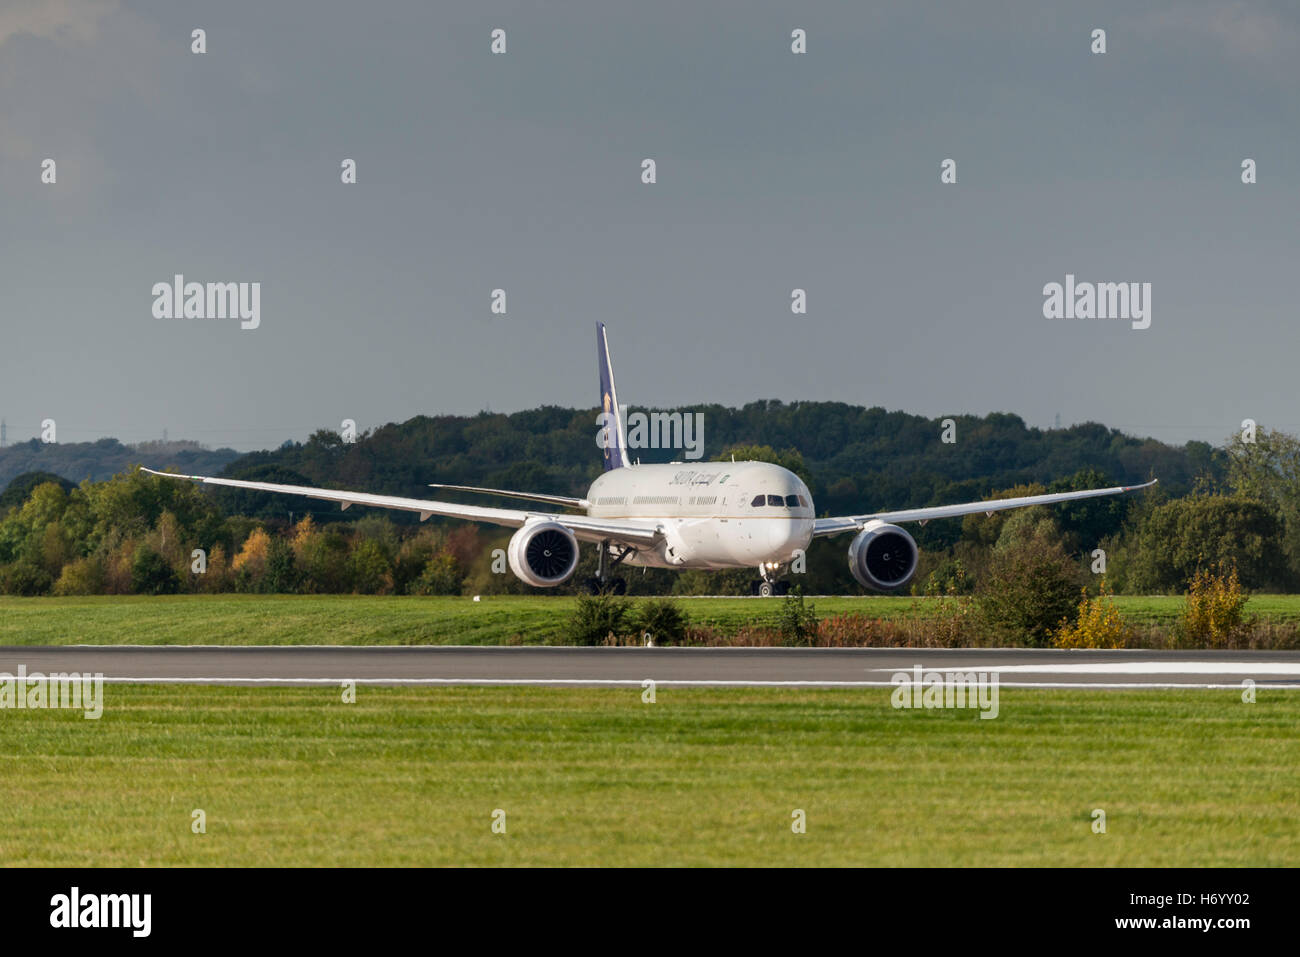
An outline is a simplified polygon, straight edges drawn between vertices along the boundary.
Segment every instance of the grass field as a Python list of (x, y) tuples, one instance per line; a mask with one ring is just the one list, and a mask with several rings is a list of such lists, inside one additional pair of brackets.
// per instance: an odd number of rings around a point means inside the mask
[[(137, 644), (538, 644), (553, 640), (574, 606), (574, 598), (558, 596), (487, 596), (477, 603), (468, 598), (337, 596), (190, 595), (161, 597), (121, 596), (74, 598), (0, 598), (0, 645)], [(769, 621), (779, 609), (780, 599), (726, 598), (679, 598), (693, 624), (710, 625), (731, 633), (744, 624)], [(819, 597), (812, 600), (820, 617), (853, 612), (883, 619), (927, 615), (935, 606), (933, 600), (875, 595), (871, 597)], [(1119, 596), (1115, 604), (1134, 623), (1172, 623), (1183, 606), (1179, 596)], [(1300, 623), (1300, 596), (1254, 595), (1246, 610), (1265, 619)]]
[[(660, 689), (657, 704), (642, 704), (640, 691), (460, 688), (424, 690), (360, 688), (356, 704), (342, 704), (338, 690), (107, 686), (105, 714), (96, 722), (62, 710), (0, 712), (0, 860), (9, 865), (1125, 865), (1300, 865), (1300, 735), (1300, 694), (1262, 692), (1256, 705), (1242, 704), (1234, 691), (1103, 692), (1002, 689), (1000, 717), (989, 722), (968, 711), (894, 711), (886, 690)], [(806, 811), (807, 834), (791, 833), (792, 810)], [(1107, 814), (1107, 834), (1092, 833), (1092, 810)], [(206, 834), (190, 832), (194, 809), (206, 812)], [(505, 810), (506, 834), (491, 833), (492, 812)]]

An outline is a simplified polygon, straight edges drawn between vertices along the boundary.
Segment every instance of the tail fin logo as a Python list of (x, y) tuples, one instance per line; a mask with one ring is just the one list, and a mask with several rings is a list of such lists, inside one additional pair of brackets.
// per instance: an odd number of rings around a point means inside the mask
[(599, 443), (603, 451), (604, 469), (611, 470), (629, 465), (625, 450), (626, 446), (622, 418), (612, 371), (604, 325), (597, 322), (597, 344), (602, 411), (597, 421), (601, 428)]

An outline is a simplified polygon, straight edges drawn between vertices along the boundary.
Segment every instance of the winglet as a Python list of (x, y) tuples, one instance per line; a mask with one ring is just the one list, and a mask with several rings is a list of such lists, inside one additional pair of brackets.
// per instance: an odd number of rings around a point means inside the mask
[(178, 473), (158, 471), (140, 465), (138, 469), (149, 474), (161, 477), (180, 479), (186, 479), (196, 481), (204, 481), (205, 476), (185, 475)]

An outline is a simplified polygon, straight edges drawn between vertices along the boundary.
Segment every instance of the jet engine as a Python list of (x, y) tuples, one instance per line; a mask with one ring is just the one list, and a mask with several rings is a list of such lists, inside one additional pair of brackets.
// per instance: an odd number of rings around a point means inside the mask
[(915, 542), (909, 534), (898, 526), (872, 521), (854, 539), (848, 550), (848, 564), (855, 579), (864, 586), (879, 591), (889, 591), (906, 585), (913, 577), (917, 569), (919, 553)]
[(507, 550), (508, 562), (513, 573), (525, 583), (537, 587), (553, 587), (563, 583), (574, 573), (578, 562), (579, 550), (577, 539), (568, 528), (556, 522), (538, 522), (523, 526), (512, 536)]

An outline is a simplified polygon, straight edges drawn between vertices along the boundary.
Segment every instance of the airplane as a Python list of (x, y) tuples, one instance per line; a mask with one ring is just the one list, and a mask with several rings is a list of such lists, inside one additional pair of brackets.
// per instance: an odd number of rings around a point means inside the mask
[(143, 470), (150, 474), (214, 485), (301, 496), (317, 500), (417, 512), (421, 521), (439, 516), (517, 528), (506, 549), (509, 568), (523, 583), (540, 588), (556, 587), (571, 579), (578, 565), (580, 541), (597, 548), (597, 574), (584, 582), (587, 591), (625, 593), (626, 580), (614, 574), (623, 566), (707, 570), (757, 568), (752, 593), (765, 597), (787, 593), (789, 585), (781, 576), (805, 552), (813, 538), (855, 533), (847, 554), (851, 575), (866, 589), (889, 592), (907, 585), (916, 573), (920, 553), (914, 539), (898, 523), (917, 522), (1126, 493), (1155, 485), (1155, 479), (1145, 484), (832, 517), (816, 517), (812, 495), (798, 475), (776, 464), (752, 461), (638, 464), (629, 459), (604, 323), (596, 323), (602, 413), (598, 419), (598, 445), (603, 449), (604, 469), (583, 498), (456, 485), (430, 485), (448, 491), (477, 493), (567, 508), (581, 513), (477, 506), (369, 493)]

